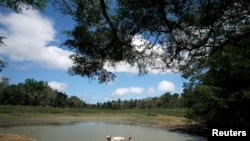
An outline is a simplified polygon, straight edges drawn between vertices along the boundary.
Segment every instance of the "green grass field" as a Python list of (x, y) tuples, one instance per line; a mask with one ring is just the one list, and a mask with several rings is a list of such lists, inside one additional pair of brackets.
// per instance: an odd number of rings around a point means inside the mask
[(100, 109), (80, 108), (59, 108), (49, 107), (33, 106), (29, 106), (11, 105), (0, 105), (0, 113), (87, 113), (114, 114), (138, 114), (151, 116), (160, 115), (182, 116), (183, 116), (186, 114), (186, 110), (188, 109), (183, 108), (163, 109), (164, 108), (152, 109), (129, 109), (123, 110), (125, 109), (120, 110), (116, 110)]

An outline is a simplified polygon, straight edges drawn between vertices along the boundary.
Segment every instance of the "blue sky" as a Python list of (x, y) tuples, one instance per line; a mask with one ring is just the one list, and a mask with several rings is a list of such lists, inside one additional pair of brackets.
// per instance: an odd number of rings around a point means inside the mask
[(109, 100), (126, 99), (137, 99), (149, 97), (159, 96), (166, 92), (177, 93), (181, 93), (182, 91), (183, 81), (180, 74), (169, 71), (165, 72), (159, 72), (156, 70), (150, 70), (149, 74), (142, 76), (138, 76), (138, 72), (136, 68), (129, 66), (124, 63), (119, 64), (116, 69), (107, 67), (107, 69), (113, 72), (117, 75), (115, 81), (105, 84), (100, 84), (96, 81), (84, 77), (76, 76), (71, 76), (67, 73), (67, 69), (72, 65), (72, 63), (68, 56), (74, 52), (60, 46), (62, 42), (67, 38), (62, 33), (63, 30), (68, 30), (74, 27), (74, 23), (70, 18), (55, 12), (52, 7), (48, 6), (44, 11), (38, 11), (30, 9), (17, 13), (1, 7), (0, 12), (0, 35), (8, 38), (4, 40), (5, 46), (0, 46), (0, 58), (8, 63), (7, 67), (1, 72), (1, 76), (4, 76), (10, 78), (10, 84), (16, 84), (24, 81), (28, 78), (32, 78), (36, 80), (46, 81), (53, 88), (66, 93), (69, 96), (77, 96), (86, 102), (95, 104), (98, 102), (104, 102)]

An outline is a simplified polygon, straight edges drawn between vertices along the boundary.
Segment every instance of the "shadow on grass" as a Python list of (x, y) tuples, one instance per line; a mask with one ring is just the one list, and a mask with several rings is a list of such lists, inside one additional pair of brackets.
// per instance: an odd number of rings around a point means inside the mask
[(198, 136), (207, 137), (207, 126), (205, 125), (180, 125), (182, 126), (177, 126), (173, 128), (169, 129), (169, 130), (173, 132), (184, 133), (193, 135)]

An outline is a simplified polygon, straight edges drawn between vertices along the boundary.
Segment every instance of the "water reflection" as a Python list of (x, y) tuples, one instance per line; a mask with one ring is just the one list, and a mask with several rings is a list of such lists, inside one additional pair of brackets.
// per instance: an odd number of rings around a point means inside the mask
[(14, 133), (23, 134), (37, 139), (40, 141), (106, 141), (106, 135), (117, 136), (124, 136), (127, 140), (130, 135), (133, 141), (155, 141), (153, 140), (164, 141), (205, 141), (206, 139), (202, 137), (194, 136), (186, 134), (182, 134), (156, 128), (144, 127), (133, 125), (118, 124), (104, 123), (88, 122), (90, 123), (76, 123), (72, 124), (54, 125), (49, 125), (27, 126), (20, 126), (16, 127), (0, 128), (0, 132)]

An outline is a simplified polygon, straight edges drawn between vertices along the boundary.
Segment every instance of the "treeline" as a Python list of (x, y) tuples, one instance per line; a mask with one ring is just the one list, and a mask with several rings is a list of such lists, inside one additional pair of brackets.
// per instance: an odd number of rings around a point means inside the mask
[(149, 109), (154, 108), (170, 108), (183, 107), (182, 100), (177, 93), (173, 94), (169, 93), (166, 93), (159, 97), (154, 97), (142, 99), (138, 99), (122, 100), (121, 99), (109, 101), (102, 103), (98, 102), (97, 104), (88, 104), (76, 96), (67, 97), (69, 96), (62, 92), (53, 89), (49, 86), (47, 82), (43, 81), (37, 81), (33, 79), (26, 79), (24, 83), (13, 84), (9, 85), (8, 82), (8, 78), (2, 78), (0, 85), (0, 104), (5, 105), (20, 105), (39, 106), (60, 107), (65, 108), (63, 107), (76, 108), (87, 108), (110, 109), (129, 109), (138, 108), (142, 109), (149, 108)]
[(70, 107), (74, 108), (79, 107), (84, 107), (85, 103), (79, 98), (75, 96), (68, 97), (66, 94), (53, 89), (49, 86), (47, 82), (43, 81), (37, 81), (33, 79), (26, 79), (24, 83), (21, 83), (8, 85), (8, 78), (2, 78), (2, 80), (0, 84), (0, 104), (7, 105), (20, 105), (41, 106), (62, 107)]
[(109, 101), (102, 103), (97, 103), (96, 107), (98, 108), (109, 109), (129, 109), (138, 108), (142, 109), (149, 108), (147, 109), (156, 108), (173, 108), (182, 107), (184, 106), (182, 101), (183, 101), (181, 97), (177, 93), (173, 94), (172, 94), (168, 92), (158, 97), (151, 97), (143, 99), (138, 99), (122, 100), (118, 99), (118, 100)]

